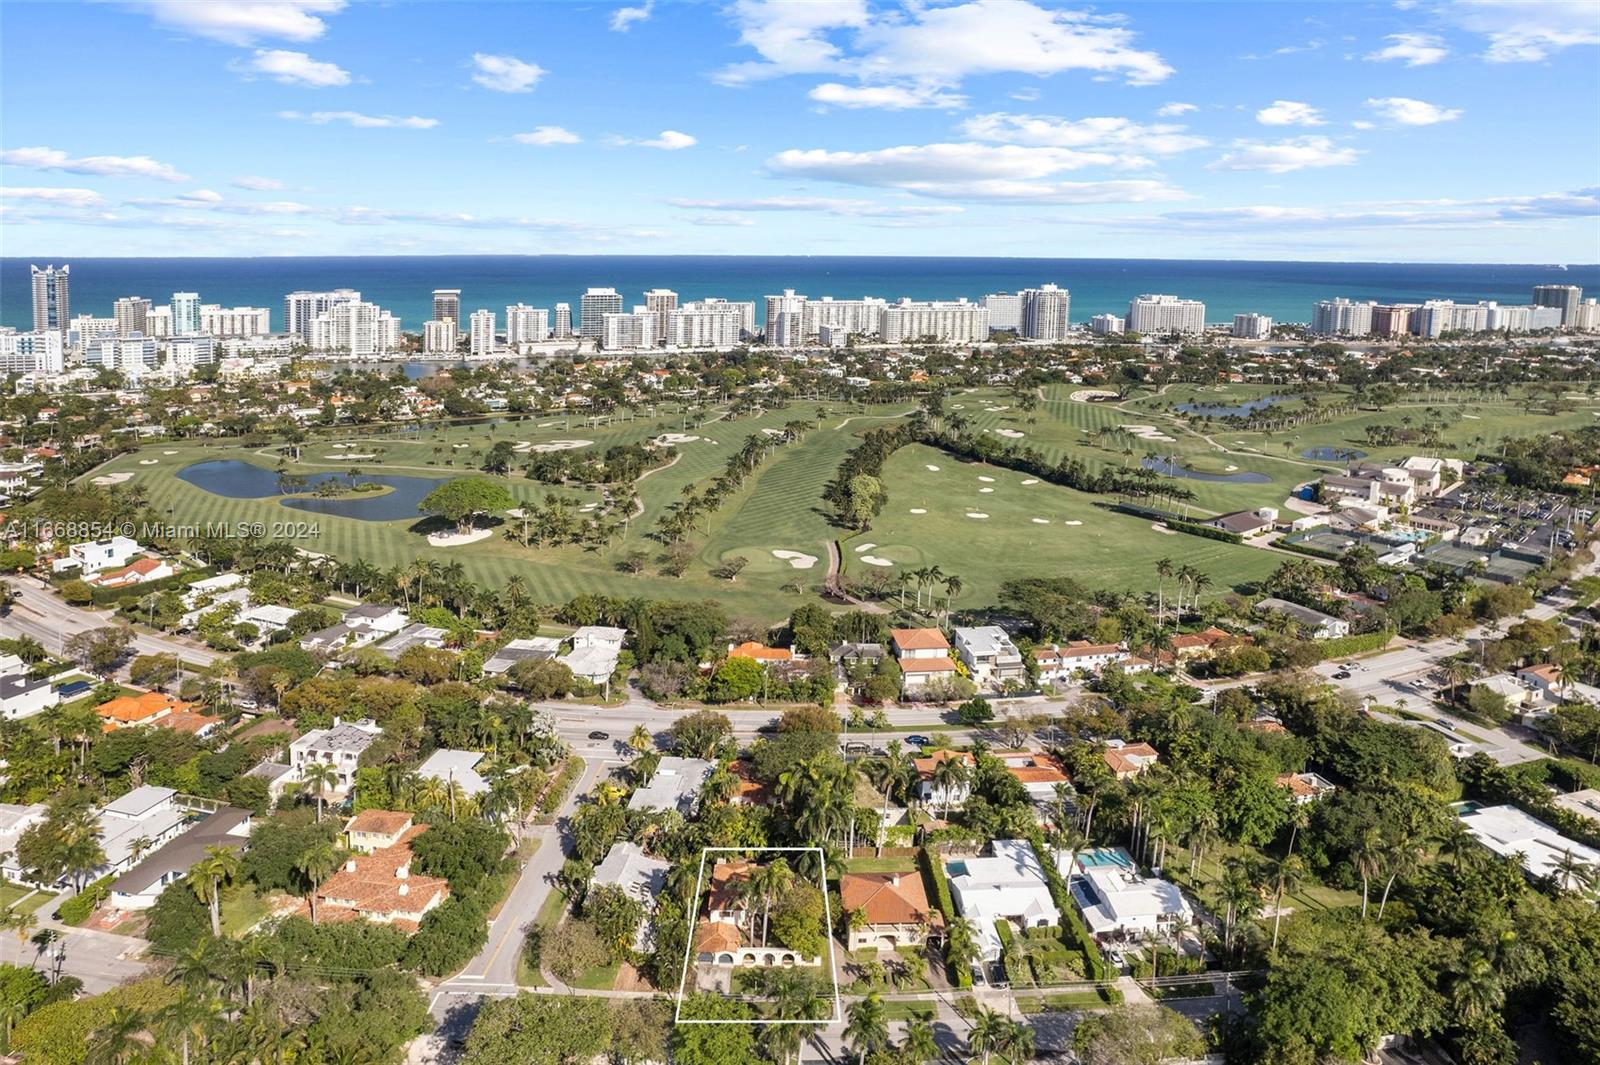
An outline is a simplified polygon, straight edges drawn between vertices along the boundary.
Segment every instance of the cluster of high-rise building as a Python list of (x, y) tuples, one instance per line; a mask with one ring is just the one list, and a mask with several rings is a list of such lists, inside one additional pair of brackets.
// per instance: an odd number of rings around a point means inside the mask
[(1564, 285), (1535, 285), (1530, 304), (1505, 305), (1492, 300), (1461, 304), (1451, 300), (1427, 300), (1419, 303), (1355, 301), (1343, 297), (1319, 302), (1314, 307), (1310, 330), (1314, 335), (1356, 337), (1386, 337), (1413, 336), (1433, 338), (1456, 333), (1502, 332), (1518, 333), (1563, 328), (1590, 330), (1600, 328), (1600, 307), (1594, 298), (1584, 300), (1580, 286)]

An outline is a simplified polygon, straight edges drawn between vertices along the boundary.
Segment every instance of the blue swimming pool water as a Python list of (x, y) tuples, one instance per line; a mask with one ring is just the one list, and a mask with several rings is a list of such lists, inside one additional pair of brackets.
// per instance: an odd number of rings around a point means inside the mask
[(964, 861), (958, 861), (947, 862), (946, 869), (948, 876), (962, 876), (967, 874), (967, 868)]
[(1081, 852), (1077, 856), (1078, 863), (1083, 869), (1116, 867), (1130, 869), (1134, 868), (1131, 857), (1119, 848), (1097, 848)]

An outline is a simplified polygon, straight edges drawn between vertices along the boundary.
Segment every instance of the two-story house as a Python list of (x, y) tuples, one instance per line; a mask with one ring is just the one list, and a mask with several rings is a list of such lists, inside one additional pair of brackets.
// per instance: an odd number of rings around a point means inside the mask
[(998, 690), (1009, 682), (1025, 682), (1027, 677), (1027, 671), (1021, 654), (1007, 633), (1000, 627), (992, 626), (957, 627), (953, 630), (956, 650), (980, 688)]
[(311, 730), (291, 743), (289, 752), (291, 776), (295, 781), (304, 780), (306, 767), (313, 763), (324, 763), (334, 766), (337, 779), (333, 791), (338, 794), (346, 793), (353, 784), (361, 753), (380, 736), (383, 730), (368, 718), (345, 724), (337, 715), (331, 728)]
[(921, 947), (930, 931), (942, 927), (942, 914), (929, 907), (921, 874), (892, 872), (866, 874), (844, 873), (840, 878), (841, 901), (846, 914), (854, 914), (847, 939), (848, 950), (855, 951), (866, 947), (891, 951), (903, 946)]
[(941, 631), (931, 628), (893, 629), (892, 640), (895, 657), (902, 673), (902, 692), (911, 695), (923, 690), (936, 681), (951, 681), (959, 674), (950, 655), (951, 647)]

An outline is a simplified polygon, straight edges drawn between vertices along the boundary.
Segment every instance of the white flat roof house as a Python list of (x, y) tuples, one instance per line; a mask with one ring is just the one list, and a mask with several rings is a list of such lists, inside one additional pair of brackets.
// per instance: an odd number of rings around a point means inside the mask
[(667, 756), (662, 758), (650, 782), (636, 789), (627, 805), (629, 810), (658, 811), (676, 809), (687, 817), (691, 815), (698, 804), (699, 794), (706, 781), (716, 769), (716, 763), (706, 760)]
[(445, 749), (440, 749), (433, 752), (418, 768), (417, 774), (420, 779), (437, 779), (446, 783), (453, 782), (460, 785), (464, 795), (475, 797), (489, 791), (489, 784), (474, 768), (485, 756), (482, 752)]
[(999, 960), (1002, 944), (993, 924), (998, 920), (1009, 920), (1023, 927), (1039, 927), (1059, 924), (1061, 916), (1050, 894), (1043, 869), (1030, 842), (1026, 840), (994, 840), (991, 844), (992, 856), (961, 859), (948, 862), (949, 884), (957, 910), (975, 925), (982, 957), (989, 962)]
[(1160, 878), (1141, 876), (1131, 857), (1121, 847), (1080, 853), (1076, 858), (1070, 882), (1073, 897), (1091, 934), (1098, 936), (1140, 937), (1147, 932), (1163, 932), (1175, 922), (1190, 920), (1193, 911), (1177, 886)]
[(1520, 856), (1521, 865), (1530, 876), (1545, 877), (1553, 875), (1557, 866), (1568, 853), (1579, 862), (1592, 866), (1600, 863), (1600, 851), (1563, 836), (1550, 826), (1511, 804), (1485, 807), (1470, 802), (1457, 805), (1456, 812), (1468, 829), (1486, 848), (1503, 857)]
[(573, 632), (570, 639), (574, 649), (595, 646), (612, 646), (620, 649), (626, 637), (626, 630), (618, 627), (598, 626), (583, 626)]
[(992, 626), (956, 627), (953, 631), (955, 648), (972, 673), (974, 681), (983, 687), (998, 688), (1008, 681), (1026, 679), (1027, 672), (1020, 652), (1003, 628)]
[(91, 874), (91, 878), (126, 870), (134, 864), (134, 851), (147, 854), (179, 835), (189, 821), (188, 812), (177, 803), (177, 792), (171, 788), (142, 785), (101, 808), (99, 819), (101, 834), (100, 842), (106, 857), (106, 862)]
[(352, 786), (360, 755), (383, 731), (369, 718), (346, 724), (335, 716), (332, 728), (311, 730), (291, 743), (289, 755), (293, 781), (297, 782), (302, 779), (306, 765), (311, 762), (323, 762), (334, 765), (338, 779), (333, 791), (343, 793)]
[(136, 540), (118, 535), (108, 539), (74, 544), (68, 547), (66, 557), (55, 561), (52, 567), (55, 572), (76, 568), (84, 575), (92, 575), (106, 569), (125, 567), (133, 557), (143, 552), (143, 548)]
[(48, 808), (42, 803), (23, 805), (6, 803), (0, 805), (0, 874), (7, 880), (18, 883), (26, 881), (26, 872), (15, 859), (16, 846), (23, 832), (28, 828), (44, 820)]
[(1350, 635), (1350, 624), (1343, 619), (1284, 599), (1269, 597), (1257, 602), (1255, 609), (1288, 617), (1315, 639), (1331, 639)]
[(561, 643), (560, 638), (537, 636), (529, 638), (513, 639), (492, 653), (483, 666), (483, 673), (492, 676), (504, 674), (521, 661), (540, 661), (554, 658), (559, 652)]
[(49, 678), (31, 678), (24, 673), (0, 676), (0, 718), (15, 720), (31, 717), (59, 704), (61, 697)]
[[(602, 862), (594, 870), (591, 880), (592, 885), (615, 885), (644, 905), (646, 915), (655, 913), (658, 896), (665, 887), (670, 863), (649, 857), (638, 845), (629, 841), (619, 841), (613, 845)], [(636, 950), (648, 950), (654, 938), (652, 922), (648, 917), (641, 923), (635, 933), (634, 944)]]

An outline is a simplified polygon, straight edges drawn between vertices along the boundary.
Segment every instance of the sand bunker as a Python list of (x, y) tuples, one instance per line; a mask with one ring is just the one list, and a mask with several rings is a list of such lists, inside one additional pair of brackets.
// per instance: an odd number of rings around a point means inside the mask
[(345, 443), (335, 443), (329, 446), (337, 450), (342, 449), (346, 449), (352, 445)]
[(1038, 518), (1031, 518), (1032, 523), (1039, 524), (1048, 524), (1050, 523), (1048, 519)]
[(1032, 485), (1039, 483), (1037, 479), (1029, 478), (1021, 481), (1020, 484), (1025, 486)]
[(1004, 428), (993, 429), (993, 432), (1009, 439), (1018, 439), (1026, 437), (1024, 433), (1016, 430)]
[(939, 472), (941, 468), (937, 465), (931, 464), (926, 464), (926, 469), (931, 472)]
[(1177, 535), (1176, 531), (1166, 527), (1159, 523), (1152, 523), (1151, 529), (1159, 533), (1169, 535)]
[(493, 529), (484, 528), (473, 530), (465, 534), (454, 532), (433, 533), (428, 535), (427, 539), (431, 546), (445, 548), (459, 546), (476, 542), (493, 536)]
[(1080, 520), (1067, 520), (1062, 523), (1068, 526), (1080, 526), (1084, 523)]
[(811, 569), (818, 561), (816, 556), (801, 552), (786, 550), (774, 550), (770, 553), (778, 559), (787, 561), (792, 568), (799, 569)]
[(981, 482), (992, 483), (995, 481), (995, 477), (984, 475), (978, 475), (977, 479)]
[(998, 413), (1006, 411), (1011, 408), (1007, 405), (1000, 405), (998, 406), (989, 406), (985, 408), (986, 412), (993, 413)]
[(532, 447), (532, 443), (528, 441), (520, 441), (513, 445), (512, 451), (516, 452), (524, 452)]
[(1110, 398), (1116, 398), (1117, 392), (1101, 389), (1081, 389), (1071, 393), (1069, 397), (1074, 402), (1088, 402), (1099, 399)]
[(925, 508), (911, 508), (909, 513), (919, 515), (928, 513)]
[(972, 519), (987, 519), (989, 515), (983, 512), (966, 512), (965, 516)]
[(1466, 414), (1464, 413), (1459, 416), (1466, 419), (1481, 420), (1480, 416), (1472, 414)]
[(600, 504), (591, 502), (583, 505), (578, 508), (578, 513), (588, 513), (597, 509)]
[(1238, 470), (1238, 467), (1235, 465), (1227, 465), (1225, 468), (1225, 472), (1233, 472)]
[(465, 449), (470, 447), (471, 445), (467, 443), (459, 443), (452, 445), (454, 449)]
[(773, 437), (781, 437), (786, 435), (785, 430), (770, 428), (763, 428), (762, 432), (766, 435)]
[(145, 459), (139, 461), (140, 466), (149, 466), (159, 464), (159, 459)]
[(364, 459), (372, 459), (377, 457), (376, 453), (359, 454), (347, 452), (343, 454), (331, 454), (322, 456), (326, 459), (355, 460)]
[(659, 446), (667, 446), (699, 441), (700, 437), (696, 435), (689, 435), (678, 433), (666, 433), (655, 437), (653, 442)]
[(592, 445), (595, 441), (589, 440), (555, 440), (533, 445), (529, 448), (530, 452), (541, 453), (555, 452), (576, 449)]
[(978, 489), (979, 493), (991, 493), (995, 490), (991, 487), (983, 487)]
[(895, 565), (892, 561), (881, 557), (869, 555), (863, 555), (860, 560), (864, 563), (879, 567), (889, 567)]
[(858, 545), (853, 549), (857, 553), (864, 553), (871, 550), (877, 546), (875, 543), (869, 543), (871, 542)]
[(98, 476), (92, 479), (91, 483), (97, 486), (106, 487), (124, 483), (132, 478), (134, 474), (130, 472), (118, 472)]
[(161, 453), (166, 456), (169, 456), (178, 454), (178, 451), (174, 450), (165, 450)]
[(1149, 441), (1174, 442), (1173, 438), (1154, 426), (1141, 424), (1124, 424), (1117, 427), (1121, 430), (1127, 432), (1139, 439)]

